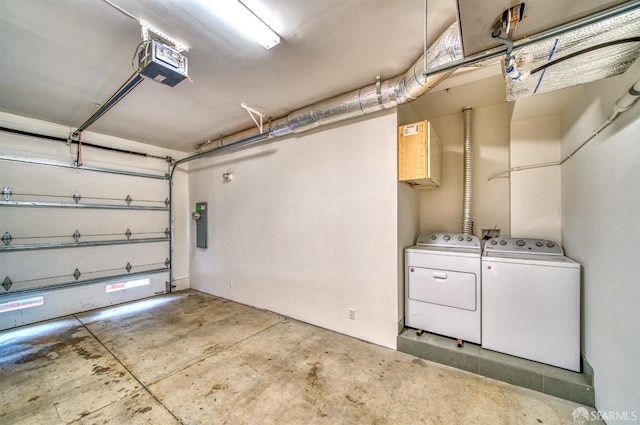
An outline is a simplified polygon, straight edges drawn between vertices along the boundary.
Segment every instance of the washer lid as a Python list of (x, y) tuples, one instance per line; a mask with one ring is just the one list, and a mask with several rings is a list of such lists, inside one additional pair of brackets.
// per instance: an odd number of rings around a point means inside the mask
[(482, 262), (485, 263), (493, 262), (500, 263), (527, 264), (532, 265), (558, 267), (572, 267), (579, 268), (581, 264), (563, 255), (547, 255), (523, 253), (490, 252), (485, 250), (482, 257)]

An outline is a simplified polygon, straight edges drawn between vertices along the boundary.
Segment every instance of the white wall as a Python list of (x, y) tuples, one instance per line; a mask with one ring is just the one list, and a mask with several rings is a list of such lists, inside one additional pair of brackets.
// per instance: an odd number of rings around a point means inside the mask
[[(488, 180), (489, 175), (508, 168), (509, 152), (509, 112), (506, 102), (500, 104), (473, 109), (472, 122), (473, 154), (474, 155), (472, 216), (475, 226), (475, 234), (481, 237), (481, 229), (492, 229), (496, 227), (501, 230), (501, 235), (508, 236), (509, 224), (509, 185), (506, 179)], [(432, 123), (442, 145), (442, 183), (440, 188), (425, 190), (420, 193), (420, 232), (462, 232), (462, 204), (464, 128), (462, 110), (458, 113), (433, 119)]]
[[(170, 244), (164, 242), (105, 246), (79, 247), (56, 249), (0, 252), (0, 280), (8, 276), (15, 282), (8, 292), (0, 287), (0, 302), (9, 302), (26, 296), (14, 292), (43, 286), (71, 282), (75, 267), (82, 273), (80, 280), (125, 274), (127, 262), (133, 266), (131, 273), (163, 268)], [(72, 195), (77, 191), (81, 194), (80, 204), (112, 204), (126, 206), (125, 199), (128, 194), (133, 200), (131, 205), (164, 207), (164, 200), (169, 195), (167, 179), (151, 179), (73, 169), (4, 161), (0, 161), (0, 186), (10, 186), (13, 193), (11, 201), (73, 204)], [(132, 239), (163, 236), (169, 222), (167, 211), (158, 211), (15, 207), (3, 205), (0, 209), (0, 234), (9, 231), (14, 239), (9, 246), (38, 243), (71, 243), (73, 233), (78, 229), (81, 242), (107, 240), (124, 240), (127, 227), (133, 232)], [(0, 314), (0, 328), (15, 326), (148, 296), (165, 290), (168, 272), (150, 274), (151, 286), (106, 294), (105, 283), (36, 293), (45, 297), (44, 306)], [(0, 154), (72, 164), (76, 157), (76, 146), (2, 131), (0, 135)], [(168, 171), (166, 160), (112, 152), (85, 146), (83, 150), (84, 167), (99, 167), (124, 170), (163, 176)], [(9, 128), (65, 138), (72, 129), (68, 127), (0, 112), (0, 125)], [(83, 135), (85, 142), (161, 156), (181, 157), (181, 153), (86, 131)], [(174, 260), (174, 272), (181, 287), (188, 285), (188, 260), (186, 239), (178, 235), (176, 242), (179, 253)], [(178, 195), (175, 207), (181, 218), (187, 209), (187, 173), (180, 172), (176, 182)], [(189, 223), (180, 218), (176, 223), (177, 230)]]
[(419, 190), (413, 189), (406, 183), (398, 183), (398, 266), (399, 264), (398, 273), (398, 326), (400, 331), (404, 326), (404, 302), (405, 298), (404, 285), (405, 272), (404, 259), (404, 249), (411, 246), (415, 245), (417, 235), (419, 234), (419, 223), (420, 219), (419, 210)]
[[(510, 217), (511, 233), (512, 237), (530, 237), (551, 239), (561, 243), (561, 190), (560, 179), (561, 171), (560, 166), (548, 167), (515, 171), (510, 174), (510, 195), (511, 213)], [(515, 167), (560, 161), (561, 137), (561, 115), (551, 115), (533, 119), (511, 122), (510, 167)]]
[[(398, 188), (396, 172), (396, 114), (394, 110), (359, 120), (346, 122), (294, 137), (288, 137), (240, 151), (192, 163), (190, 167), (190, 203), (208, 201), (209, 245), (207, 249), (191, 249), (191, 286), (196, 289), (243, 303), (266, 309), (326, 328), (392, 348), (396, 346), (399, 297), (398, 280)], [(232, 182), (224, 182), (221, 175), (226, 172), (233, 172)], [(349, 320), (349, 308), (356, 308), (356, 320)]]
[[(404, 309), (405, 299), (404, 280), (405, 276), (404, 267), (404, 249), (414, 245), (420, 232), (420, 196), (421, 190), (411, 188), (411, 186), (405, 183), (398, 183), (398, 262), (399, 266), (398, 273), (398, 330), (401, 331), (404, 327)], [(418, 102), (413, 102), (399, 106), (397, 109), (397, 124), (400, 126), (424, 120), (421, 108), (415, 107)]]
[[(562, 237), (567, 255), (583, 263), (583, 353), (594, 369), (597, 409), (607, 411), (640, 411), (640, 368), (637, 363), (640, 358), (640, 243), (640, 227), (638, 221), (640, 206), (640, 104), (636, 104), (562, 166)], [(611, 114), (613, 104), (640, 76), (640, 65), (637, 61), (624, 75), (585, 85), (563, 115), (563, 128), (562, 155), (567, 155), (584, 141), (597, 126)], [(619, 422), (606, 421), (610, 425)]]

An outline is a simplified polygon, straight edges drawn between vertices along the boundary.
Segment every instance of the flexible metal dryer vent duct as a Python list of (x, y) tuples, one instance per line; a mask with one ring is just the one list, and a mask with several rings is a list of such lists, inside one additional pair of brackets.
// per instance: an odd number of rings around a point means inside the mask
[(473, 225), (471, 217), (472, 199), (473, 156), (472, 147), (472, 108), (463, 108), (464, 120), (464, 170), (463, 193), (463, 220), (462, 225), (464, 234), (473, 234)]

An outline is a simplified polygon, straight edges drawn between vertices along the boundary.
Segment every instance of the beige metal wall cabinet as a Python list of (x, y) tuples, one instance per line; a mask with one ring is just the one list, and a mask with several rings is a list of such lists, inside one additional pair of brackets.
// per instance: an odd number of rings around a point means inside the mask
[(398, 177), (399, 181), (406, 182), (416, 188), (421, 189), (439, 187), (441, 180), (441, 147), (440, 142), (429, 121), (423, 121), (398, 127)]

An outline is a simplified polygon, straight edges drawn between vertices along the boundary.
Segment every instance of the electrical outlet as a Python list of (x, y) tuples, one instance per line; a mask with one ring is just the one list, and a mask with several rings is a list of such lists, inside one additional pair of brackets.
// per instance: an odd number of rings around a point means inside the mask
[(354, 320), (356, 319), (356, 310), (354, 308), (350, 308), (349, 311), (349, 319)]

